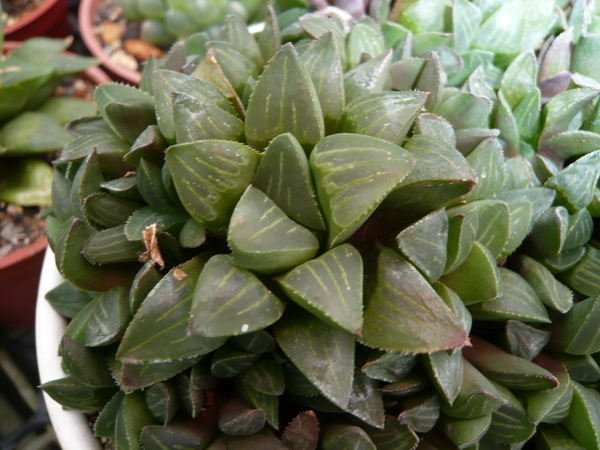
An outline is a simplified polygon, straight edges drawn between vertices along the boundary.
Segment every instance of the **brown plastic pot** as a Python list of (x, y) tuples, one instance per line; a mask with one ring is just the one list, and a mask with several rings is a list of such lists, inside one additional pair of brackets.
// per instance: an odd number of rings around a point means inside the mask
[(103, 0), (81, 0), (79, 8), (78, 19), (79, 31), (84, 42), (90, 53), (100, 61), (102, 66), (113, 79), (135, 85), (139, 85), (141, 78), (141, 72), (131, 70), (115, 63), (111, 60), (110, 56), (104, 49), (95, 32), (94, 22)]
[(7, 40), (20, 41), (39, 36), (58, 37), (67, 37), (71, 32), (67, 17), (67, 11), (69, 0), (46, 0), (36, 8), (29, 13), (25, 15), (18, 21), (4, 29), (5, 39)]

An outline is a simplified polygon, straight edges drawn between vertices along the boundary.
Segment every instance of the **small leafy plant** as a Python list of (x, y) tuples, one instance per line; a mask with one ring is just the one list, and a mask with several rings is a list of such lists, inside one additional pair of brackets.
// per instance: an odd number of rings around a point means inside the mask
[[(71, 123), (77, 138), (67, 144), (55, 166), (52, 210), (47, 223), (57, 265), (67, 281), (47, 295), (54, 307), (71, 319), (59, 351), (68, 377), (46, 383), (42, 389), (71, 410), (99, 413), (93, 429), (97, 436), (114, 439), (118, 448), (303, 449), (523, 448), (531, 440), (540, 448), (598, 448), (600, 444), (600, 334), (600, 245), (598, 241), (600, 147), (597, 74), (585, 65), (597, 51), (595, 2), (530, 2), (417, 0), (390, 9), (387, 2), (371, 2), (369, 14), (348, 27), (335, 17), (309, 13), (283, 29), (271, 10), (263, 33), (254, 38), (238, 18), (228, 18), (218, 38), (183, 61), (176, 47), (161, 69), (148, 66), (140, 88), (108, 83), (95, 90), (100, 115)], [(524, 25), (504, 35), (508, 18)]]
[(10, 52), (0, 63), (0, 201), (26, 206), (44, 206), (50, 203), (52, 168), (44, 158), (50, 153), (58, 151), (71, 140), (71, 136), (63, 127), (74, 118), (95, 114), (97, 108), (92, 102), (81, 99), (68, 97), (50, 97), (57, 86), (66, 77), (80, 73), (95, 65), (96, 61), (91, 58), (69, 55), (62, 53), (70, 44), (68, 40), (36, 38), (26, 41)]
[[(189, 1), (167, 0), (120, 0), (119, 5), (126, 19), (133, 22), (141, 22), (141, 36), (147, 41), (157, 45), (169, 45), (180, 39), (184, 39), (193, 34), (214, 28), (218, 30), (228, 15), (236, 15), (248, 23), (254, 23), (263, 20), (269, 0), (207, 0)], [(283, 8), (288, 9), (292, 7), (305, 8), (309, 6), (305, 0), (278, 0), (274, 3)]]

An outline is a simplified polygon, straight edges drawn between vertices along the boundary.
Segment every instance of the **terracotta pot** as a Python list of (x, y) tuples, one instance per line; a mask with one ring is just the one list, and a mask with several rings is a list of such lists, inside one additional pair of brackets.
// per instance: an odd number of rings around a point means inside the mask
[(15, 251), (0, 259), (0, 296), (0, 322), (6, 325), (17, 327), (33, 328), (34, 322), (35, 301), (38, 288), (39, 277), (45, 250), (48, 244), (47, 238), (43, 236), (28, 246)]
[(20, 20), (4, 29), (5, 39), (20, 41), (33, 37), (39, 36), (64, 37), (70, 35), (70, 28), (67, 17), (67, 11), (69, 0), (46, 0), (31, 12), (23, 16)]
[(90, 53), (99, 60), (104, 68), (114, 79), (134, 85), (138, 85), (141, 78), (141, 72), (131, 70), (115, 63), (111, 60), (110, 56), (104, 49), (100, 41), (97, 37), (95, 31), (94, 21), (97, 16), (102, 0), (81, 0), (79, 8), (78, 19), (79, 28), (81, 36)]
[[(38, 368), (41, 383), (64, 377), (64, 373), (61, 366), (61, 359), (58, 355), (57, 351), (66, 327), (66, 319), (54, 310), (45, 298), (46, 293), (53, 288), (62, 283), (62, 278), (56, 267), (53, 251), (48, 247), (44, 258), (37, 298), (36, 319), (36, 328), (35, 333)], [(44, 398), (52, 425), (62, 450), (100, 450), (100, 446), (89, 427), (87, 417), (83, 414), (67, 410), (44, 393)]]

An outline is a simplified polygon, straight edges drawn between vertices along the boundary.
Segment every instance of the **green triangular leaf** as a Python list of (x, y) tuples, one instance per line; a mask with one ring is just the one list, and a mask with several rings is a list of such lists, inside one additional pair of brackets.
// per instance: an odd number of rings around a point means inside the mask
[(252, 180), (260, 155), (248, 146), (232, 141), (208, 140), (172, 146), (168, 149), (166, 159), (178, 194), (184, 206), (191, 216), (199, 222), (206, 225), (209, 230), (220, 232), (228, 225), (230, 217), (236, 203)]
[(361, 341), (372, 347), (409, 353), (426, 353), (453, 348), (466, 344), (467, 335), (458, 320), (429, 284), (412, 265), (389, 249), (384, 249), (379, 256), (377, 283), (375, 291), (366, 304)]
[(409, 172), (413, 165), (411, 156), (399, 147), (377, 138), (352, 134), (337, 134), (322, 139), (311, 154), (310, 163), (317, 186), (317, 194), (329, 227), (329, 236), (328, 243), (330, 247), (342, 242), (352, 235), (369, 216), (390, 191), (396, 187)]
[(228, 337), (262, 329), (277, 321), (283, 312), (284, 304), (267, 289), (255, 275), (248, 271), (235, 266), (232, 257), (228, 255), (215, 255), (207, 263), (201, 273), (193, 295), (193, 302), (191, 312), (191, 332), (200, 336), (215, 337)]
[(187, 331), (193, 292), (197, 280), (204, 264), (202, 257), (197, 257), (178, 267), (173, 269), (162, 278), (140, 306), (127, 330), (117, 352), (117, 358), (127, 363), (169, 362), (178, 359), (188, 358), (208, 353), (223, 344), (224, 339), (213, 339), (196, 336), (188, 336)]
[(247, 108), (246, 127), (246, 139), (250, 145), (260, 150), (264, 149), (270, 140), (283, 133), (291, 132), (308, 152), (324, 135), (324, 128), (323, 115), (314, 85), (306, 69), (299, 59), (298, 55), (291, 44), (285, 44), (276, 54), (265, 67), (255, 87)]
[(355, 248), (348, 244), (343, 244), (315, 259), (307, 262), (295, 268), (289, 272), (277, 278), (284, 291), (294, 301), (330, 325), (355, 334), (359, 334), (362, 324), (362, 295), (363, 265), (361, 256)]
[[(315, 385), (325, 397), (341, 408), (346, 408), (350, 402), (354, 372), (354, 340), (351, 334), (333, 329), (310, 314), (299, 311), (286, 317), (277, 323), (274, 330), (277, 342), (286, 355), (310, 382)], [(321, 363), (325, 360), (329, 361), (328, 365)]]
[(426, 216), (417, 222), (404, 229), (396, 236), (396, 241), (400, 250), (407, 259), (421, 271), (430, 282), (435, 282), (442, 276), (446, 263), (446, 259), (448, 240), (448, 218), (444, 210), (440, 210)]
[(272, 200), (291, 218), (297, 222), (309, 228), (321, 230), (325, 229), (325, 224), (317, 202), (308, 160), (305, 153), (295, 137), (290, 132), (276, 137), (270, 142), (264, 153), (255, 175), (253, 186), (261, 190)]

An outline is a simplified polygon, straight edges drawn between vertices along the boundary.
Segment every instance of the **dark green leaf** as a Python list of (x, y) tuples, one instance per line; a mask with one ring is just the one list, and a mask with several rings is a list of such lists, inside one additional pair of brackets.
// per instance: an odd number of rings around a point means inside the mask
[(117, 266), (100, 266), (91, 264), (82, 254), (81, 250), (85, 242), (92, 236), (93, 232), (86, 224), (77, 219), (72, 219), (64, 223), (61, 232), (60, 242), (55, 248), (57, 266), (64, 278), (76, 287), (83, 290), (102, 292), (127, 282), (133, 277), (131, 271)]
[(253, 435), (263, 428), (265, 421), (265, 412), (260, 409), (253, 409), (236, 397), (228, 397), (221, 400), (218, 415), (218, 425), (220, 430), (227, 435), (236, 436), (242, 436)]
[(538, 428), (538, 430), (535, 436), (535, 443), (541, 448), (552, 450), (566, 449), (579, 450), (584, 450), (584, 447), (579, 444), (567, 430), (559, 425), (545, 425), (541, 424)]
[(600, 367), (592, 355), (574, 355), (565, 353), (561, 353), (556, 355), (566, 368), (570, 377), (574, 380), (581, 383), (593, 383), (600, 380)]
[(440, 413), (440, 403), (437, 395), (428, 395), (419, 397), (412, 397), (403, 405), (404, 409), (400, 414), (398, 418), (401, 424), (410, 426), (414, 431), (421, 433), (426, 433), (431, 430), (438, 420)]
[(489, 301), (497, 297), (501, 290), (501, 281), (495, 261), (488, 249), (476, 241), (471, 247), (469, 252), (461, 264), (451, 272), (443, 276), (439, 281), (457, 293), (462, 300), (468, 305), (476, 303)]
[(266, 416), (266, 422), (275, 429), (279, 429), (279, 408), (280, 396), (274, 395), (267, 395), (238, 380), (235, 383), (240, 394), (253, 408), (263, 410)]
[(167, 426), (151, 425), (144, 427), (141, 436), (141, 442), (145, 450), (162, 450), (166, 448), (171, 448), (181, 450), (190, 450), (206, 448), (213, 439), (215, 432), (213, 421), (211, 416), (207, 412), (204, 416), (201, 414), (191, 422), (175, 423)]
[(318, 197), (329, 227), (328, 245), (332, 247), (344, 241), (358, 229), (387, 195), (397, 186), (410, 171), (413, 165), (413, 159), (408, 153), (399, 147), (374, 137), (351, 134), (337, 134), (322, 139), (311, 154), (310, 163), (316, 183)]
[(99, 155), (100, 165), (103, 172), (114, 177), (119, 177), (124, 175), (134, 167), (124, 162), (123, 158), (130, 148), (129, 144), (113, 134), (105, 133), (99, 133), (86, 136), (78, 137), (72, 140), (64, 146), (61, 155), (60, 160), (69, 161), (78, 161), (82, 160), (90, 154), (93, 149)]
[(315, 190), (307, 157), (299, 142), (292, 134), (287, 133), (276, 137), (270, 142), (258, 166), (253, 182), (253, 186), (261, 190), (272, 200), (292, 219), (306, 227), (321, 230), (326, 228), (316, 198)]
[[(219, 66), (238, 95), (241, 96), (248, 79), (256, 79), (259, 74), (257, 67), (256, 62), (251, 59), (252, 54), (247, 54), (243, 49), (231, 44), (223, 42), (213, 41), (206, 44), (207, 50), (212, 52)], [(253, 42), (253, 37), (248, 40)]]
[(464, 419), (448, 418), (442, 419), (443, 428), (445, 433), (456, 446), (461, 449), (476, 445), (488, 430), (492, 420), (492, 414), (489, 414), (478, 417)]
[(539, 329), (516, 320), (508, 320), (506, 324), (505, 333), (505, 339), (510, 353), (519, 357), (530, 360), (537, 356), (546, 345), (550, 338), (550, 332)]
[(307, 229), (298, 224), (291, 219), (263, 192), (253, 187), (249, 186), (241, 197), (232, 214), (228, 230), (228, 244), (231, 249), (234, 263), (239, 267), (266, 274), (274, 274), (286, 271), (313, 258), (318, 251), (319, 243), (316, 237)]
[(588, 296), (595, 296), (600, 294), (600, 250), (591, 246), (586, 246), (584, 255), (579, 262), (566, 273), (563, 279), (571, 288)]
[(384, 406), (381, 391), (378, 389), (379, 385), (377, 381), (373, 380), (356, 368), (354, 373), (354, 377), (351, 396), (347, 406), (343, 407), (342, 409), (372, 426), (379, 428), (384, 428)]
[(228, 255), (215, 255), (208, 261), (199, 277), (193, 296), (191, 311), (190, 331), (195, 335), (204, 336), (212, 338), (233, 336), (263, 329), (278, 320), (283, 312), (284, 303), (271, 293), (254, 274), (244, 269), (236, 267), (232, 257)]
[(137, 166), (140, 158), (144, 158), (148, 161), (155, 165), (160, 166), (164, 160), (164, 151), (168, 146), (157, 125), (150, 125), (141, 133), (133, 143), (129, 152), (124, 156), (124, 160), (130, 164)]
[(324, 450), (341, 450), (351, 448), (358, 450), (376, 450), (376, 447), (366, 432), (357, 426), (339, 424), (328, 427), (323, 432), (321, 443), (321, 448)]
[(407, 259), (421, 271), (430, 282), (435, 282), (440, 278), (444, 271), (446, 264), (446, 258), (448, 242), (448, 218), (444, 210), (440, 210), (426, 216), (417, 222), (412, 224), (400, 232), (396, 237), (396, 241), (400, 250)]
[(460, 266), (465, 260), (469, 254), (474, 243), (477, 235), (479, 224), (479, 217), (474, 209), (464, 212), (457, 210), (449, 209), (447, 213), (449, 217), (448, 224), (448, 231), (446, 265), (444, 272), (446, 274), (452, 272)]
[(400, 424), (396, 417), (388, 415), (385, 416), (385, 424), (383, 429), (372, 428), (372, 427), (367, 428), (367, 432), (378, 450), (411, 450), (416, 448), (419, 442), (419, 438), (411, 428), (405, 425)]
[(195, 390), (187, 373), (181, 373), (174, 378), (175, 388), (177, 392), (178, 398), (183, 410), (192, 418), (197, 417), (200, 413), (205, 405), (205, 395), (204, 391)]
[(526, 322), (543, 323), (550, 323), (547, 311), (533, 289), (524, 279), (514, 272), (499, 266), (498, 271), (502, 289), (499, 296), (490, 300), (474, 305), (470, 309), (473, 317), (477, 319), (488, 320), (501, 320), (514, 319)]
[(253, 333), (248, 333), (241, 335), (232, 337), (230, 341), (240, 348), (255, 353), (268, 353), (274, 350), (276, 346), (273, 336), (265, 330), (260, 330)]
[(463, 360), (461, 352), (438, 351), (423, 356), (422, 361), (439, 393), (440, 393), (449, 405), (453, 404), (460, 392), (463, 381)]
[(264, 356), (261, 360), (248, 370), (238, 377), (240, 381), (261, 392), (268, 395), (281, 395), (285, 389), (284, 374), (280, 364), (272, 356)]
[(269, 5), (266, 19), (265, 20), (265, 26), (258, 39), (258, 43), (263, 57), (265, 61), (269, 61), (281, 46), (281, 32), (275, 11)]
[(170, 169), (177, 192), (185, 208), (192, 217), (199, 222), (206, 225), (208, 229), (221, 232), (228, 225), (231, 213), (236, 203), (252, 180), (260, 155), (249, 147), (236, 142), (213, 140), (207, 140), (193, 143), (182, 144), (170, 147), (167, 153), (167, 163)]
[(292, 133), (306, 150), (310, 149), (324, 136), (324, 127), (323, 116), (315, 88), (306, 69), (299, 59), (295, 50), (291, 44), (285, 44), (268, 63), (255, 87), (254, 92), (248, 105), (246, 123), (246, 138), (249, 144), (258, 149), (264, 149), (270, 140), (279, 135), (288, 132)]
[(68, 373), (78, 381), (87, 386), (96, 388), (107, 387), (113, 387), (114, 383), (111, 377), (105, 357), (101, 353), (87, 347), (82, 343), (65, 335), (61, 340), (60, 349), (60, 354), (62, 358), (62, 363)]
[(402, 380), (414, 368), (417, 363), (416, 355), (408, 354), (403, 354), (395, 352), (386, 352), (376, 351), (375, 355), (369, 358), (362, 368), (362, 371), (370, 378), (391, 383)]
[(481, 142), (466, 158), (473, 169), (479, 181), (473, 190), (464, 196), (465, 200), (470, 201), (490, 198), (494, 194), (499, 190), (503, 183), (506, 175), (503, 165), (503, 159), (502, 146), (498, 139), (492, 138), (488, 138)]
[(411, 397), (413, 394), (421, 392), (431, 386), (428, 379), (418, 372), (413, 372), (399, 381), (381, 386), (380, 390), (386, 397), (399, 398)]
[(585, 106), (596, 98), (600, 93), (600, 91), (587, 88), (581, 88), (577, 89), (571, 89), (554, 96), (548, 103), (545, 108), (546, 115), (544, 127), (540, 139), (540, 143), (544, 144), (547, 140), (560, 133), (569, 130), (569, 126), (574, 118)]
[(181, 212), (159, 210), (146, 206), (136, 211), (130, 216), (125, 225), (125, 233), (127, 238), (131, 241), (142, 241), (144, 238), (144, 231), (149, 227), (154, 226), (156, 234), (162, 231), (170, 232), (181, 229), (182, 225), (190, 219), (187, 213)]
[(494, 442), (498, 442), (506, 444), (517, 444), (525, 441), (532, 437), (535, 432), (536, 428), (535, 424), (530, 421), (523, 406), (517, 398), (509, 390), (498, 384), (494, 385), (501, 393), (505, 401), (498, 409), (492, 412), (492, 421), (485, 438)]
[(161, 132), (167, 140), (172, 140), (175, 136), (175, 127), (172, 100), (172, 93), (176, 92), (189, 95), (199, 101), (214, 105), (230, 113), (234, 113), (233, 108), (223, 94), (214, 86), (197, 78), (170, 70), (160, 69), (154, 71), (153, 76), (153, 89), (155, 93), (155, 99), (158, 123)]
[(137, 241), (129, 241), (126, 236), (125, 231), (125, 225), (121, 225), (116, 227), (105, 229), (91, 236), (83, 248), (83, 253), (90, 261), (101, 264), (124, 262), (138, 260), (138, 254), (142, 249), (141, 243)]
[(556, 279), (549, 270), (545, 268), (542, 264), (524, 254), (518, 257), (518, 272), (530, 285), (534, 290), (539, 298), (545, 305), (558, 311), (564, 313), (570, 309), (573, 304), (573, 293), (563, 284)]
[[(292, 315), (285, 317), (276, 324), (274, 331), (277, 342), (287, 356), (310, 382), (316, 386), (323, 395), (337, 405), (343, 408), (348, 407), (352, 393), (352, 386), (354, 367), (354, 341), (352, 335), (332, 328), (313, 316), (303, 312), (299, 311)], [(327, 364), (322, 363), (327, 360)]]
[(115, 388), (93, 388), (83, 384), (71, 377), (67, 377), (50, 381), (45, 383), (40, 386), (43, 391), (66, 408), (75, 411), (90, 413), (100, 411), (115, 393)]
[(294, 301), (330, 325), (355, 334), (359, 333), (362, 325), (362, 295), (363, 265), (361, 257), (357, 250), (349, 244), (344, 244), (327, 252), (318, 258), (307, 262), (295, 268), (289, 272), (277, 278), (285, 293)]
[(154, 424), (154, 420), (146, 406), (143, 392), (135, 392), (125, 396), (117, 413), (115, 425), (115, 443), (118, 448), (126, 448), (132, 450), (136, 450), (141, 449), (140, 436), (144, 427)]
[(318, 419), (316, 415), (313, 411), (310, 410), (300, 413), (294, 417), (286, 427), (281, 438), (283, 444), (291, 450), (316, 450), (319, 438), (320, 427)]
[(104, 407), (98, 416), (94, 424), (94, 435), (98, 437), (114, 437), (115, 433), (115, 428), (116, 416), (125, 395), (122, 391), (118, 391), (113, 397)]
[(585, 448), (596, 448), (600, 446), (600, 396), (596, 389), (588, 388), (574, 381), (572, 383), (574, 388), (573, 397), (569, 414), (563, 423), (565, 427), (575, 438), (580, 445)]
[(145, 390), (145, 398), (146, 404), (149, 410), (154, 417), (165, 425), (169, 423), (173, 418), (179, 407), (175, 387), (171, 382), (160, 382), (152, 385)]
[(558, 386), (558, 380), (549, 372), (526, 359), (505, 352), (499, 348), (474, 335), (470, 338), (472, 346), (463, 348), (463, 352), (464, 357), (487, 377), (499, 383), (508, 388), (516, 390), (538, 390), (551, 389)]
[(426, 353), (453, 348), (466, 344), (467, 335), (458, 320), (430, 285), (411, 264), (390, 250), (384, 249), (380, 255), (378, 265), (378, 282), (374, 293), (367, 303), (361, 339), (367, 345), (388, 350), (412, 353)]
[(497, 389), (484, 375), (471, 365), (468, 361), (464, 360), (462, 385), (459, 393), (452, 406), (442, 401), (442, 411), (449, 416), (454, 418), (467, 419), (479, 417), (489, 414), (496, 410), (506, 402), (502, 397), (501, 393)]
[(393, 192), (386, 199), (382, 207), (391, 208), (402, 211), (403, 216), (408, 220), (415, 220), (445, 205), (451, 200), (467, 193), (475, 186), (477, 179), (475, 174), (465, 159), (458, 150), (444, 141), (431, 136), (421, 135), (415, 135), (404, 146), (414, 158), (415, 162), (413, 169)]
[(177, 142), (179, 144), (207, 139), (219, 139), (237, 141), (243, 140), (244, 132), (244, 123), (231, 113), (209, 103), (203, 103), (190, 96), (185, 94), (175, 93), (173, 96), (173, 110), (175, 134)]
[(93, 297), (85, 291), (78, 289), (67, 282), (64, 282), (47, 292), (45, 297), (55, 310), (67, 318), (72, 318), (86, 305), (92, 301)]
[(142, 207), (141, 203), (134, 200), (121, 197), (108, 193), (103, 192), (90, 195), (84, 201), (84, 216), (90, 223), (99, 225), (106, 228), (116, 227), (126, 222), (127, 220), (134, 212)]
[(128, 298), (129, 290), (129, 286), (117, 286), (103, 293), (95, 300), (93, 309), (90, 315), (87, 326), (85, 338), (85, 344), (92, 347), (109, 345), (118, 342), (123, 335), (131, 319), (131, 312), (129, 308)]
[(169, 379), (180, 373), (196, 363), (199, 357), (194, 357), (165, 362), (137, 364), (127, 364), (114, 360), (111, 363), (111, 370), (114, 378), (123, 392), (130, 393), (136, 390), (143, 389), (156, 383), (164, 381)]
[(554, 423), (562, 422), (568, 414), (573, 393), (573, 387), (568, 374), (563, 364), (559, 360), (544, 354), (542, 354), (535, 358), (534, 362), (552, 373), (557, 379), (559, 383), (555, 388), (536, 392), (526, 393), (525, 397), (527, 408), (527, 414), (531, 421), (537, 424), (541, 422)]
[(193, 292), (200, 273), (204, 265), (205, 259), (201, 256), (193, 259), (179, 267), (174, 268), (162, 278), (140, 306), (121, 343), (117, 355), (120, 360), (131, 363), (158, 362), (168, 362), (177, 359), (182, 359), (208, 353), (223, 344), (224, 339), (214, 339), (196, 336), (188, 336), (187, 331)]
[(309, 46), (301, 55), (300, 59), (304, 65), (314, 85), (320, 104), (323, 115), (326, 131), (331, 130), (340, 116), (344, 107), (345, 102), (343, 75), (343, 65), (340, 53), (341, 49), (337, 46), (333, 32), (327, 32)]
[(573, 354), (577, 355), (592, 354), (600, 351), (600, 335), (598, 332), (598, 322), (600, 319), (600, 296), (597, 296), (578, 302), (566, 313), (556, 319), (553, 323), (551, 328), (552, 332), (550, 343), (551, 348)]

